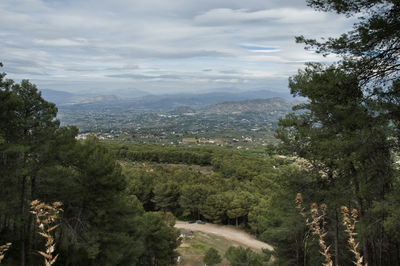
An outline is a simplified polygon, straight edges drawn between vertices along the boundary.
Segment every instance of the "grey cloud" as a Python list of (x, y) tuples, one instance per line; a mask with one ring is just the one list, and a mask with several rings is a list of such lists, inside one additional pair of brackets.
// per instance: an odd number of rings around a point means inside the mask
[(110, 67), (100, 65), (96, 66), (84, 66), (77, 64), (71, 64), (64, 68), (64, 69), (68, 71), (79, 72), (91, 72), (95, 71), (100, 72), (118, 72), (130, 70), (136, 70), (140, 69), (140, 67), (136, 65), (130, 65), (108, 66)]
[(45, 76), (49, 74), (45, 72), (40, 68), (38, 68), (32, 65), (25, 65), (23, 66), (19, 65), (17, 66), (13, 64), (9, 64), (4, 69), (6, 73), (20, 74), (23, 75), (41, 76)]
[(148, 80), (161, 79), (176, 80), (180, 80), (181, 78), (181, 76), (177, 75), (152, 75), (134, 74), (112, 74), (110, 75), (106, 75), (107, 77), (116, 78), (124, 78), (140, 80)]
[(180, 72), (164, 74), (153, 74), (147, 73), (139, 74), (131, 73), (115, 74), (111, 74), (105, 75), (108, 77), (121, 79), (144, 80), (184, 80), (188, 81), (193, 80), (198, 80), (214, 82), (218, 81), (229, 82), (233, 80), (242, 82), (247, 79), (258, 80), (276, 76), (276, 73), (266, 73), (268, 72), (262, 74), (258, 73), (254, 73), (250, 71), (231, 71), (220, 71), (218, 75), (211, 72), (195, 73)]
[(220, 73), (225, 74), (239, 74), (240, 72), (240, 71), (232, 69), (230, 70), (223, 70), (219, 71)]
[[(275, 79), (287, 80), (287, 76), (296, 71), (304, 61), (323, 60), (304, 51), (301, 45), (294, 44), (294, 36), (301, 34), (312, 37), (318, 37), (326, 33), (330, 36), (345, 31), (351, 23), (337, 16), (318, 13), (306, 8), (306, 1), (292, 0), (204, 0), (200, 1), (190, 0), (74, 0), (62, 1), (40, 0), (0, 0), (0, 46), (3, 52), (0, 59), (5, 65), (4, 70), (11, 76), (28, 78), (37, 81), (39, 85), (70, 89), (102, 87), (124, 88), (132, 86), (145, 90), (165, 90), (193, 88), (209, 89), (235, 83), (244, 87), (259, 86)], [(242, 43), (263, 47), (280, 47), (273, 53), (258, 53), (251, 50), (241, 48)]]
[(282, 8), (259, 10), (253, 11), (246, 9), (238, 9), (223, 8), (219, 9), (214, 9), (210, 10), (205, 13), (195, 17), (195, 22), (200, 25), (221, 25), (238, 24), (247, 22), (254, 23), (260, 23), (277, 22), (287, 24), (317, 22), (323, 20), (326, 16), (326, 14), (308, 9)]
[(136, 80), (190, 80), (194, 80), (198, 79), (205, 80), (229, 80), (233, 78), (237, 79), (241, 79), (242, 78), (238, 76), (236, 77), (229, 76), (231, 77), (226, 76), (210, 75), (202, 76), (204, 75), (199, 75), (184, 73), (180, 73), (176, 74), (162, 74), (158, 75), (140, 74), (116, 74), (106, 75), (107, 77), (118, 78), (124, 78)]
[(134, 70), (139, 69), (141, 68), (137, 65), (127, 65), (123, 66), (113, 67), (108, 67), (103, 70), (111, 71), (115, 71), (128, 70)]
[(199, 57), (231, 57), (232, 55), (228, 53), (210, 50), (196, 50), (198, 49), (187, 50), (186, 48), (178, 49), (168, 49), (156, 47), (152, 49), (152, 48), (145, 49), (141, 48), (137, 48), (131, 47), (133, 48), (113, 49), (115, 53), (123, 57), (136, 58), (150, 58), (173, 59), (179, 59)]
[(58, 39), (46, 39), (48, 40), (38, 39), (33, 41), (35, 44), (45, 46), (54, 46), (58, 47), (67, 46), (65, 47), (72, 46), (80, 46), (85, 45), (87, 44), (87, 40), (81, 38), (79, 39), (72, 39), (60, 38)]

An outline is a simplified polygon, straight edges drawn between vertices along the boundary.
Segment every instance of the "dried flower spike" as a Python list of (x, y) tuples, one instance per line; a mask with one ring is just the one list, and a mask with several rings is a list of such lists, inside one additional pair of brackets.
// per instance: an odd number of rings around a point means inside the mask
[(354, 236), (358, 234), (354, 233), (356, 222), (357, 224), (358, 212), (355, 208), (351, 212), (351, 217), (350, 219), (349, 209), (345, 206), (341, 206), (341, 211), (343, 215), (343, 225), (347, 227), (346, 228), (345, 232), (347, 232), (349, 236), (349, 238), (348, 242), (350, 246), (350, 250), (354, 255), (356, 260), (352, 262), (357, 266), (362, 266), (363, 258), (358, 251), (358, 249), (359, 243), (355, 241)]
[(31, 213), (35, 215), (39, 230), (38, 234), (46, 239), (45, 248), (46, 246), (45, 252), (41, 251), (37, 252), (44, 257), (45, 266), (50, 266), (55, 263), (58, 256), (58, 254), (53, 257), (53, 253), (55, 250), (54, 238), (52, 232), (60, 225), (53, 225), (59, 214), (63, 210), (61, 209), (62, 203), (60, 202), (55, 202), (51, 205), (48, 205), (37, 200), (31, 201)]
[(1, 262), (4, 258), (5, 254), (10, 247), (11, 247), (12, 243), (7, 243), (5, 244), (0, 246), (0, 264)]
[(327, 246), (325, 242), (325, 237), (327, 236), (326, 225), (325, 217), (327, 213), (327, 205), (323, 203), (319, 207), (317, 203), (314, 203), (311, 205), (310, 212), (312, 219), (310, 223), (307, 217), (305, 210), (302, 206), (303, 201), (301, 193), (296, 194), (296, 208), (300, 209), (300, 213), (306, 220), (306, 224), (309, 228), (312, 234), (319, 236), (319, 245), (321, 249), (320, 253), (325, 257), (325, 263), (323, 263), (323, 266), (332, 266), (333, 262), (329, 251), (331, 246)]
[(305, 219), (307, 215), (306, 214), (305, 209), (302, 205), (303, 201), (302, 195), (301, 193), (297, 193), (295, 203), (296, 201), (296, 209), (297, 207), (300, 211), (300, 213)]

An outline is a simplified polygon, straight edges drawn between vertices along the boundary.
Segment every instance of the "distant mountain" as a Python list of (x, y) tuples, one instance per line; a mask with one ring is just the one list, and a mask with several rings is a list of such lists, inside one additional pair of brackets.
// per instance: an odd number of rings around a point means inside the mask
[(63, 91), (59, 91), (48, 89), (42, 89), (41, 92), (43, 98), (48, 101), (54, 103), (59, 106), (69, 102), (73, 102), (74, 100), (72, 99), (76, 98), (76, 95), (68, 92)]
[(287, 91), (286, 93), (282, 92), (278, 92), (260, 89), (258, 90), (252, 90), (239, 93), (241, 95), (244, 97), (248, 97), (250, 99), (264, 99), (278, 97), (280, 98), (293, 100), (293, 96)]
[(68, 105), (83, 104), (93, 103), (106, 102), (114, 102), (120, 100), (116, 96), (112, 95), (100, 95), (80, 94), (76, 94), (63, 91), (59, 91), (48, 89), (42, 89), (41, 92), (44, 99), (50, 102), (54, 103), (59, 107)]
[(95, 104), (110, 104), (108, 103), (116, 104), (116, 102), (123, 101), (123, 99), (131, 99), (151, 95), (151, 94), (138, 90), (134, 89), (128, 90), (130, 89), (122, 90), (118, 91), (118, 96), (111, 94), (103, 94), (83, 93), (79, 93), (79, 94), (62, 91), (58, 91), (49, 89), (42, 89), (41, 91), (43, 98), (50, 102), (54, 103), (60, 107), (69, 105), (82, 104), (88, 104), (89, 106)]
[(286, 99), (292, 99), (293, 97), (288, 90), (284, 92), (277, 92), (262, 88), (253, 89), (244, 91), (236, 88), (217, 88), (212, 91), (208, 91), (205, 93), (222, 93), (235, 94), (240, 96), (241, 97), (254, 99), (261, 98), (265, 98), (263, 99), (269, 98), (278, 97)]
[(288, 101), (282, 98), (274, 97), (275, 98), (249, 100), (233, 102), (227, 102), (219, 103), (205, 107), (199, 112), (210, 114), (229, 114), (252, 113), (280, 112), (287, 113), (291, 111), (293, 106), (297, 103)]
[(122, 99), (131, 98), (137, 98), (152, 95), (152, 94), (142, 90), (131, 88), (129, 89), (119, 89), (116, 91), (109, 91), (105, 94), (113, 94), (117, 97)]
[(170, 111), (180, 107), (187, 106), (194, 110), (198, 110), (210, 105), (230, 101), (229, 102), (271, 98), (273, 97), (290, 98), (289, 94), (274, 92), (266, 90), (257, 90), (242, 92), (226, 92), (192, 93), (182, 93), (159, 95), (147, 95), (140, 97), (131, 98), (127, 97), (121, 97), (114, 95), (82, 95), (59, 91), (47, 90), (42, 90), (43, 97), (48, 101), (56, 103), (60, 109), (104, 110), (106, 109), (115, 110), (146, 111)]
[(176, 114), (177, 115), (181, 114), (196, 113), (196, 110), (187, 106), (180, 106), (176, 108), (169, 112), (172, 114)]

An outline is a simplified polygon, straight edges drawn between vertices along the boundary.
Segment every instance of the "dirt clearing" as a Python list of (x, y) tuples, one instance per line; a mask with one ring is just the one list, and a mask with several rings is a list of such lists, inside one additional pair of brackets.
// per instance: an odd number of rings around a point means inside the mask
[(235, 241), (247, 247), (251, 248), (255, 250), (261, 251), (261, 249), (267, 249), (271, 251), (273, 250), (273, 247), (267, 244), (256, 239), (252, 236), (242, 231), (237, 229), (232, 226), (225, 226), (206, 223), (207, 224), (190, 224), (187, 222), (177, 221), (175, 227), (178, 228), (207, 233), (212, 234), (223, 237), (229, 240)]

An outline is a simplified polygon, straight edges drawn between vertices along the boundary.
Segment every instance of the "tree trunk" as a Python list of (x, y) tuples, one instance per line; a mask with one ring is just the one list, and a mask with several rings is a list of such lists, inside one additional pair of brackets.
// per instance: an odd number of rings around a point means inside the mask
[(337, 210), (335, 208), (335, 232), (334, 237), (335, 255), (335, 265), (338, 266), (339, 266), (339, 222), (338, 218), (339, 219)]
[[(26, 234), (27, 238), (26, 241), (26, 250), (29, 251), (32, 249), (32, 244), (34, 244), (35, 243), (34, 238), (35, 240), (34, 232), (35, 232), (34, 228), (34, 224), (33, 215), (29, 215), (29, 216), (27, 224), (27, 230)], [(36, 195), (36, 178), (37, 177), (33, 176), (31, 178), (31, 190), (29, 202), (35, 199)], [(26, 264), (29, 265), (30, 265), (30, 257), (28, 256), (26, 256)]]
[(26, 264), (25, 240), (26, 236), (25, 227), (25, 196), (26, 178), (25, 174), (22, 178), (20, 196), (20, 208), (21, 214), (20, 221), (21, 219), (20, 232), (20, 259), (20, 264), (21, 266), (25, 266)]
[[(354, 192), (357, 202), (359, 210), (359, 222), (361, 223), (364, 221), (365, 213), (363, 201), (362, 197), (359, 195), (360, 191), (359, 185), (356, 174), (357, 172), (353, 164), (351, 165), (352, 169), (353, 183), (354, 188)], [(362, 234), (362, 241), (361, 246), (362, 244), (362, 250), (363, 260), (365, 265), (369, 265), (369, 259), (368, 246), (367, 239), (364, 234), (363, 236)]]
[(306, 266), (307, 264), (307, 241), (305, 238), (304, 243), (304, 255), (303, 262), (304, 264), (302, 265)]
[[(359, 188), (358, 183), (355, 183), (355, 189), (357, 201), (359, 209), (359, 218), (361, 223), (364, 221), (365, 213), (363, 201), (361, 197), (359, 195)], [(369, 256), (367, 239), (364, 234), (362, 237), (362, 247), (364, 263), (365, 265), (369, 265), (370, 260)], [(355, 182), (357, 181), (355, 176)]]
[(300, 264), (300, 259), (299, 252), (300, 254), (299, 249), (299, 245), (297, 239), (296, 240), (296, 265), (299, 266)]
[[(382, 263), (383, 258), (382, 257), (384, 241), (384, 233), (383, 226), (381, 223), (381, 231), (380, 233), (381, 235), (379, 251), (379, 266), (380, 266), (384, 265)], [(384, 221), (384, 217), (383, 216), (382, 221)], [(388, 246), (390, 247), (390, 243)]]

